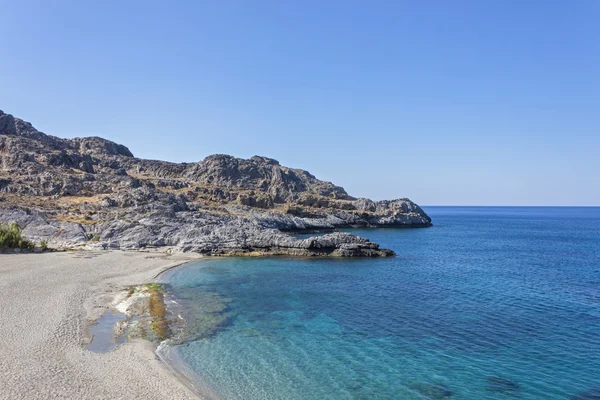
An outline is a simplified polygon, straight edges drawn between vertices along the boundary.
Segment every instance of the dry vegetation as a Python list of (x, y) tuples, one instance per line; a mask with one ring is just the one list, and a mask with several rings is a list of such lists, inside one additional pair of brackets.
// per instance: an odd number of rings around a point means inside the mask
[(71, 205), (94, 204), (98, 204), (102, 200), (103, 196), (61, 196), (58, 201), (59, 204)]
[(61, 214), (57, 214), (54, 218), (54, 220), (61, 222), (67, 222), (76, 224), (87, 225), (91, 225), (96, 224), (100, 221), (96, 220), (92, 220), (89, 216)]

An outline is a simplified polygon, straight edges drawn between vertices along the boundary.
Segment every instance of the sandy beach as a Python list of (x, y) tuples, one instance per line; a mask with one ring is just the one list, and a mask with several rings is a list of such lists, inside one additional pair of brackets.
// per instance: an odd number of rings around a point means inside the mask
[(163, 270), (190, 260), (183, 257), (147, 253), (105, 251), (32, 254), (0, 254), (0, 399), (136, 399), (198, 399), (155, 354), (153, 344), (142, 340), (126, 343), (107, 353), (100, 354), (86, 350), (86, 344), (90, 341), (85, 327), (114, 304), (124, 294), (123, 286), (151, 282)]

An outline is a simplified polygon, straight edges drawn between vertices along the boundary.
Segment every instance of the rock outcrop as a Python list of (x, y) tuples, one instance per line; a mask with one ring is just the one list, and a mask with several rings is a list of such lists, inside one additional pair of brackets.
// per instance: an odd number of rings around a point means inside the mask
[(136, 158), (127, 147), (98, 137), (64, 139), (40, 133), (29, 123), (0, 111), (0, 221), (15, 221), (23, 226), (25, 235), (33, 239), (46, 240), (57, 246), (78, 246), (135, 249), (152, 246), (219, 255), (247, 254), (357, 256), (388, 256), (394, 253), (353, 234), (339, 233), (305, 239), (299, 239), (285, 232), (335, 231), (339, 228), (362, 227), (428, 227), (432, 221), (416, 204), (407, 199), (380, 201), (352, 197), (341, 187), (318, 179), (306, 171), (282, 166), (274, 159), (257, 156), (244, 160), (226, 155), (212, 155), (197, 163), (174, 163)]

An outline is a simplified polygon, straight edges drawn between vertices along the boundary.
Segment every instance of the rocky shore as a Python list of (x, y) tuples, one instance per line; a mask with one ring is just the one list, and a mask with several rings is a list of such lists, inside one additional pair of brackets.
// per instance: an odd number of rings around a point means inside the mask
[[(98, 137), (64, 139), (44, 134), (27, 122), (0, 111), (0, 222), (16, 222), (22, 226), (24, 235), (34, 241), (46, 241), (53, 247), (96, 249), (138, 249), (156, 247), (172, 252), (192, 252), (210, 255), (370, 256), (393, 256), (392, 251), (379, 248), (377, 244), (351, 234), (336, 232), (339, 228), (362, 227), (428, 227), (432, 221), (419, 206), (407, 199), (380, 201), (352, 197), (341, 187), (318, 179), (306, 171), (282, 166), (274, 159), (257, 156), (244, 160), (226, 155), (214, 155), (196, 163), (174, 163), (136, 158), (127, 147)], [(300, 239), (289, 232), (335, 232), (322, 236)]]

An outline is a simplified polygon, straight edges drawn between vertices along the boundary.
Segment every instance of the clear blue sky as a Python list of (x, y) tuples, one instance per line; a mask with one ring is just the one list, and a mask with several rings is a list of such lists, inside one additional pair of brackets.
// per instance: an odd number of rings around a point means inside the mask
[(65, 137), (99, 135), (127, 145), (136, 156), (177, 161), (197, 161), (212, 153), (228, 153), (242, 158), (258, 154), (275, 158), (285, 165), (307, 169), (319, 177), (343, 186), (353, 195), (381, 199), (407, 196), (424, 205), (600, 205), (600, 1), (507, 1), (306, 1), (18, 1), (0, 1), (0, 32), (2, 55), (0, 65), (0, 109), (30, 121), (43, 132)]

